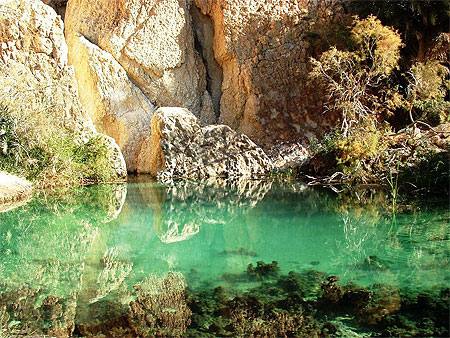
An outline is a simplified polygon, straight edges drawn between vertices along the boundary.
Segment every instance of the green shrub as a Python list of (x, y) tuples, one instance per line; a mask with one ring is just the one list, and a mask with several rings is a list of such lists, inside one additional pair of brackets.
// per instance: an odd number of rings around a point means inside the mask
[(360, 125), (356, 128), (352, 129), (351, 133), (346, 136), (337, 128), (325, 135), (321, 141), (313, 145), (312, 150), (318, 160), (320, 158), (323, 163), (328, 163), (329, 167), (326, 174), (330, 175), (337, 171), (341, 171), (344, 174), (352, 174), (355, 179), (365, 180), (364, 176), (369, 173), (357, 169), (363, 169), (361, 164), (365, 162), (369, 162), (378, 156), (387, 146), (385, 135), (385, 130), (381, 128), (376, 128), (370, 125)]
[[(110, 166), (108, 149), (102, 135), (91, 137), (85, 142), (79, 141), (74, 133), (67, 129), (56, 125), (47, 119), (41, 120), (45, 125), (34, 125), (27, 118), (26, 114), (16, 114), (3, 105), (0, 105), (0, 170), (11, 172), (21, 175), (41, 186), (57, 186), (86, 184), (110, 181), (114, 179), (113, 171)], [(46, 127), (47, 131), (43, 132)], [(39, 135), (36, 130), (40, 131)]]
[(408, 165), (402, 166), (399, 171), (399, 181), (406, 187), (413, 188), (418, 191), (425, 190), (432, 193), (439, 194), (449, 194), (450, 186), (450, 174), (449, 159), (450, 149), (448, 145), (446, 151), (422, 150), (417, 156), (414, 166)]
[(313, 68), (310, 74), (311, 79), (324, 87), (328, 97), (327, 108), (336, 111), (340, 114), (341, 130), (344, 136), (348, 136), (352, 128), (360, 123), (376, 125), (377, 117), (386, 100), (380, 93), (386, 93), (381, 85), (396, 67), (400, 56), (400, 49), (402, 43), (398, 33), (391, 28), (383, 26), (373, 15), (364, 20), (355, 19), (354, 25), (351, 31), (351, 39), (353, 47), (348, 50), (339, 50), (334, 46), (320, 56), (319, 60), (311, 59)]
[(5, 63), (0, 62), (0, 169), (25, 177), (40, 186), (61, 186), (85, 184), (115, 180), (117, 176), (111, 162), (107, 141), (104, 135), (98, 134), (86, 123), (87, 118), (78, 98), (74, 83), (73, 74), (69, 68), (56, 70), (52, 60), (38, 53), (28, 53), (25, 61), (9, 60)]
[(418, 62), (412, 66), (409, 72), (409, 83), (407, 100), (409, 104), (408, 107), (411, 111), (411, 117), (415, 120), (419, 120), (434, 125), (449, 121), (450, 115), (450, 103), (445, 99), (447, 92), (450, 88), (449, 81), (446, 79), (449, 74), (449, 69), (436, 60), (431, 60), (424, 63)]

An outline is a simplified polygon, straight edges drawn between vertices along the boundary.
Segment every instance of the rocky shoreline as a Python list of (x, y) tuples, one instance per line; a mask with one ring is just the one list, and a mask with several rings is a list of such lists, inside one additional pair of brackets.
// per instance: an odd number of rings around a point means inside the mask
[(0, 212), (8, 210), (6, 203), (24, 200), (30, 197), (32, 193), (32, 186), (31, 182), (13, 175), (2, 172), (0, 172), (0, 206)]
[[(91, 184), (125, 179), (126, 173), (149, 174), (162, 180), (240, 177), (257, 178), (277, 175), (297, 177), (306, 174), (318, 183), (383, 184), (401, 167), (401, 179), (420, 190), (422, 181), (415, 176), (415, 167), (426, 173), (434, 170), (439, 179), (427, 177), (427, 185), (445, 186), (448, 172), (441, 163), (448, 160), (449, 126), (444, 125), (428, 130), (420, 123), (394, 135), (372, 135), (369, 131), (354, 140), (335, 140), (334, 151), (316, 152), (313, 142), (324, 143), (327, 134), (339, 125), (339, 116), (332, 111), (323, 112), (326, 94), (320, 86), (311, 87), (309, 77), (311, 56), (321, 52), (312, 48), (313, 36), (331, 33), (320, 29), (322, 23), (333, 24), (346, 17), (337, 5), (329, 11), (293, 0), (244, 3), (227, 0), (173, 0), (143, 3), (135, 0), (120, 0), (113, 9), (106, 1), (78, 0), (63, 1), (49, 0), (8, 0), (1, 6), (0, 23), (8, 29), (0, 35), (0, 76), (2, 80), (0, 107), (6, 116), (0, 123), (0, 144), (9, 159), (1, 162), (0, 169), (29, 178), (39, 186)], [(29, 144), (30, 140), (9, 126), (14, 123), (33, 135), (41, 151), (51, 144), (65, 143), (51, 129), (67, 129), (68, 139), (72, 139), (73, 154), (63, 147), (41, 157), (17, 159), (15, 144)], [(34, 124), (34, 110), (42, 112), (42, 120), (61, 121), (52, 126)], [(40, 127), (50, 134), (49, 141), (42, 146)], [(40, 166), (50, 168), (48, 173), (38, 176), (42, 168), (32, 167), (41, 160)], [(98, 170), (83, 177), (85, 164)], [(358, 140), (374, 138), (373, 145)], [(29, 110), (29, 120), (19, 120)], [(36, 153), (35, 149), (27, 149), (26, 153)], [(13, 167), (22, 162), (23, 169)], [(55, 165), (55, 159), (65, 160)], [(426, 162), (439, 168), (427, 167)]]

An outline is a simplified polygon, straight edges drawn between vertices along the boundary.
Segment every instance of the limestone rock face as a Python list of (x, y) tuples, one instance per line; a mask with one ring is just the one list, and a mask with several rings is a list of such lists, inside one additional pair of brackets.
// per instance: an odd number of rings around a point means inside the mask
[(268, 174), (273, 166), (272, 162), (262, 150), (245, 135), (237, 133), (227, 126), (223, 125), (214, 125), (201, 127), (196, 117), (185, 108), (158, 108), (151, 122), (152, 132), (150, 166), (150, 172), (161, 179), (220, 177), (253, 177)]
[(289, 169), (295, 169), (300, 167), (310, 158), (310, 154), (308, 150), (300, 144), (296, 143), (290, 144), (282, 144), (272, 147), (268, 153), (268, 155), (272, 160), (276, 169), (282, 171)]
[[(205, 68), (201, 59), (194, 47), (194, 38), (191, 25), (188, 0), (70, 0), (66, 10), (66, 36), (69, 49), (69, 58), (78, 74), (77, 47), (81, 35), (89, 41), (110, 54), (123, 68), (129, 79), (140, 88), (145, 96), (154, 104), (158, 106), (177, 106), (184, 107), (192, 111), (199, 117), (201, 112), (211, 115), (211, 111), (204, 112), (204, 93), (206, 89), (206, 79)], [(210, 106), (209, 100), (205, 105)]]
[(247, 135), (258, 144), (269, 145), (275, 140), (294, 141), (310, 133), (314, 135), (322, 127), (328, 125), (327, 116), (320, 114), (322, 103), (316, 93), (307, 91), (307, 78), (308, 48), (307, 35), (311, 24), (305, 4), (297, 0), (245, 0), (241, 1), (229, 0), (194, 0), (195, 6), (213, 22), (214, 40), (213, 46), (215, 59), (223, 70), (223, 79), (220, 103), (220, 122), (228, 125), (232, 128)]
[[(62, 128), (66, 128), (72, 132), (78, 143), (88, 142), (92, 138), (99, 135), (94, 127), (90, 118), (80, 104), (75, 82), (73, 68), (68, 66), (67, 59), (67, 46), (64, 38), (62, 21), (52, 8), (37, 0), (2, 0), (0, 15), (0, 80), (2, 84), (0, 88), (0, 96), (2, 103), (8, 107), (15, 107), (35, 111), (37, 116), (43, 110), (60, 124)], [(107, 148), (109, 161), (112, 169), (118, 177), (123, 178), (126, 174), (126, 169), (122, 154), (113, 139), (103, 135), (102, 139)]]
[[(88, 96), (102, 97), (104, 90), (85, 83), (95, 84), (100, 70), (105, 71), (109, 79), (111, 72), (103, 67), (99, 67), (99, 63), (114, 61), (123, 69), (120, 81), (135, 92), (139, 89), (146, 98), (155, 106), (176, 106), (188, 109), (205, 125), (219, 122), (247, 135), (257, 144), (267, 147), (278, 141), (296, 142), (300, 139), (317, 136), (334, 123), (332, 114), (323, 115), (322, 95), (308, 84), (308, 64), (312, 48), (308, 42), (314, 15), (311, 8), (307, 8), (307, 1), (289, 0), (282, 1), (270, 0), (70, 0), (67, 5), (65, 18), (67, 43), (69, 47), (69, 62), (75, 66), (80, 92), (88, 91), (92, 93), (81, 99), (83, 104), (89, 106)], [(127, 141), (120, 141), (113, 132), (107, 131), (108, 127), (105, 132), (116, 139), (124, 152), (130, 170), (140, 171), (143, 166), (138, 160), (129, 160), (138, 156), (138, 150), (129, 156), (125, 144), (137, 144), (136, 150), (148, 134), (145, 129), (139, 132), (143, 136), (136, 136), (139, 129), (133, 128)], [(117, 105), (108, 105), (103, 97), (101, 106), (90, 104), (89, 113), (93, 116), (116, 116)], [(98, 49), (92, 57), (103, 55), (97, 62), (83, 62), (80, 44)], [(127, 105), (126, 111), (130, 114), (140, 110)], [(135, 125), (139, 118), (135, 116), (131, 124)]]
[(76, 78), (82, 90), (80, 94), (80, 99), (92, 118), (95, 125), (99, 131), (114, 138), (122, 151), (129, 172), (146, 172), (142, 164), (143, 159), (149, 155), (150, 126), (151, 117), (154, 108), (139, 88), (134, 85), (128, 78), (124, 69), (111, 55), (90, 42), (84, 36), (80, 36), (72, 42), (72, 61), (76, 66)]

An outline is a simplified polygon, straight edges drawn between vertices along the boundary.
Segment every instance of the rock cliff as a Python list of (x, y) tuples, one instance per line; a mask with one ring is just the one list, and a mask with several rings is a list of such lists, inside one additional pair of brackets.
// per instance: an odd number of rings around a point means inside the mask
[[(142, 173), (151, 172), (150, 163), (152, 155), (150, 122), (156, 108), (160, 106), (175, 106), (188, 109), (197, 117), (202, 125), (211, 125), (219, 122), (247, 136), (255, 143), (266, 148), (280, 142), (300, 141), (319, 134), (333, 123), (330, 116), (319, 114), (322, 109), (321, 95), (307, 84), (308, 62), (311, 49), (308, 37), (314, 19), (307, 1), (288, 0), (284, 1), (181, 0), (41, 0), (57, 11), (65, 19), (65, 37), (68, 47), (68, 62), (74, 66), (80, 100), (99, 131), (115, 139), (124, 155), (128, 171)], [(211, 127), (211, 134), (216, 133), (216, 127)]]
[[(175, 106), (187, 108), (204, 124), (212, 124), (218, 121), (248, 136), (259, 145), (269, 146), (278, 141), (293, 141), (318, 134), (330, 124), (328, 117), (317, 113), (323, 109), (319, 93), (307, 85), (308, 62), (310, 45), (307, 38), (312, 24), (311, 14), (306, 2), (294, 0), (279, 1), (271, 0), (244, 1), (224, 0), (144, 0), (69, 0), (66, 12), (66, 36), (69, 47), (69, 60), (75, 67), (80, 91), (95, 91), (91, 83), (96, 83), (99, 72), (98, 64), (105, 58), (117, 61), (116, 65), (122, 74), (122, 81), (135, 92), (139, 90), (154, 106)], [(88, 96), (81, 97), (91, 116), (117, 116), (114, 105), (94, 105)], [(87, 63), (80, 50), (80, 44), (87, 44), (99, 51)], [(102, 89), (98, 88), (94, 95), (104, 102), (115, 98), (103, 96)], [(130, 112), (141, 111), (142, 106), (127, 106), (118, 110)], [(117, 140), (116, 136), (105, 127), (105, 132)], [(140, 133), (147, 134), (148, 130), (144, 128)], [(127, 160), (130, 169), (135, 166)], [(135, 136), (138, 140), (146, 136)]]
[(322, 115), (318, 114), (322, 107), (320, 99), (307, 85), (308, 62), (310, 56), (308, 50), (310, 46), (307, 38), (312, 26), (311, 14), (305, 2), (294, 0), (279, 1), (253, 0), (240, 1), (226, 0), (195, 0), (194, 4), (202, 13), (212, 21), (214, 34), (213, 43), (214, 56), (223, 71), (223, 79), (220, 106), (220, 122), (226, 124), (240, 132), (244, 133), (257, 143), (269, 146), (277, 141), (292, 141), (315, 134), (328, 125), (329, 121)]
[(119, 148), (112, 138), (98, 133), (79, 101), (77, 88), (72, 67), (67, 66), (67, 47), (63, 32), (63, 23), (54, 10), (37, 0), (3, 0), (0, 4), (0, 79), (2, 83), (0, 90), (1, 104), (7, 107), (15, 107), (20, 112), (28, 112), (35, 124), (26, 127), (32, 129), (38, 125), (39, 114), (44, 112), (50, 114), (56, 125), (69, 131), (78, 144), (85, 144), (94, 138), (101, 139), (102, 144), (107, 148), (108, 165), (116, 177), (124, 178), (126, 174), (126, 167)]
[(205, 91), (206, 87), (205, 68), (201, 59), (194, 47), (194, 39), (189, 11), (189, 2), (185, 0), (169, 0), (165, 1), (153, 0), (70, 0), (66, 12), (66, 36), (69, 47), (69, 59), (75, 66), (76, 73), (85, 71), (78, 64), (78, 56), (74, 49), (77, 44), (77, 40), (82, 36), (106, 52), (112, 55), (124, 69), (130, 81), (137, 85), (153, 104), (159, 106), (178, 106), (185, 107), (195, 113), (199, 117), (212, 112), (204, 112), (204, 106), (210, 107)]

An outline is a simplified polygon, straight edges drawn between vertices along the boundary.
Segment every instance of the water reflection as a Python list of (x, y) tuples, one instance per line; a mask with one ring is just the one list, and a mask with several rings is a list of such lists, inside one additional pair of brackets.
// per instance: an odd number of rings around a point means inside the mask
[[(443, 206), (421, 207), (410, 206), (405, 212), (392, 215), (387, 198), (378, 191), (336, 196), (330, 192), (310, 189), (299, 183), (281, 185), (258, 181), (175, 182), (163, 185), (152, 182), (145, 182), (71, 189), (52, 193), (42, 193), (27, 204), (0, 215), (0, 326), (7, 313), (8, 321), (18, 321), (24, 330), (59, 336), (109, 334), (116, 328), (127, 326), (126, 332), (117, 331), (115, 336), (189, 335), (191, 325), (200, 325), (199, 313), (202, 302), (197, 293), (218, 288), (232, 290), (226, 299), (218, 290), (212, 297), (224, 308), (234, 309), (226, 317), (237, 322), (214, 322), (219, 333), (240, 330), (246, 334), (254, 329), (242, 305), (251, 300), (234, 303), (227, 303), (241, 291), (256, 287), (255, 270), (259, 276), (271, 267), (260, 262), (278, 261), (277, 270), (270, 275), (276, 284), (261, 286), (260, 294), (271, 292), (273, 297), (296, 290), (301, 297), (318, 299), (326, 284), (327, 292), (340, 290), (324, 280), (329, 275), (339, 276), (343, 283), (352, 282), (362, 286), (389, 284), (382, 292), (370, 298), (381, 304), (384, 298), (392, 299), (384, 305), (393, 313), (398, 310), (400, 288), (408, 287), (424, 290), (449, 287), (448, 272), (450, 252), (449, 211)], [(279, 306), (264, 321), (276, 325), (281, 321), (296, 328), (301, 317), (286, 317)], [(336, 303), (348, 301), (344, 289), (337, 293)], [(187, 285), (196, 292), (195, 301), (186, 294)], [(364, 310), (367, 315), (373, 311), (375, 317), (382, 312), (382, 305), (378, 310)], [(368, 293), (358, 291), (365, 303)]]
[(47, 334), (64, 337), (70, 335), (74, 328), (75, 313), (83, 290), (83, 281), (88, 274), (88, 256), (102, 244), (101, 227), (116, 218), (120, 212), (126, 193), (126, 185), (111, 185), (92, 188), (75, 188), (63, 190), (53, 193), (40, 193), (28, 204), (0, 215), (0, 249), (1, 257), (0, 266), (1, 294), (0, 303), (6, 305), (8, 316), (22, 324), (20, 329), (30, 332), (41, 332), (43, 327), (49, 327)]
[(163, 243), (170, 243), (185, 240), (198, 233), (202, 224), (225, 224), (230, 221), (232, 217), (238, 214), (243, 210), (248, 210), (254, 207), (264, 196), (270, 190), (271, 182), (246, 180), (231, 180), (211, 179), (200, 183), (189, 181), (173, 182), (164, 186), (165, 194), (159, 194), (164, 196), (164, 200), (161, 200), (162, 207), (155, 212), (154, 225), (156, 233)]

